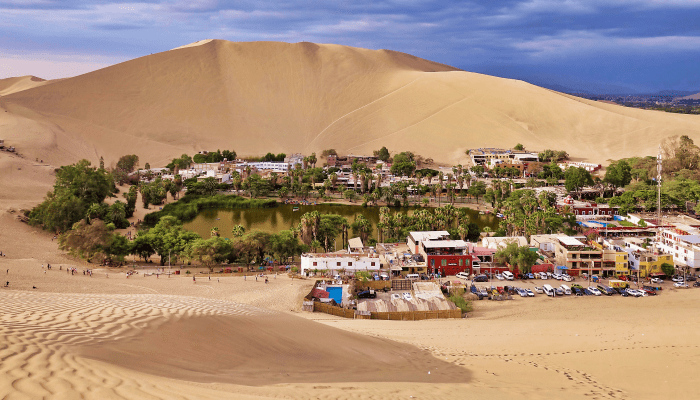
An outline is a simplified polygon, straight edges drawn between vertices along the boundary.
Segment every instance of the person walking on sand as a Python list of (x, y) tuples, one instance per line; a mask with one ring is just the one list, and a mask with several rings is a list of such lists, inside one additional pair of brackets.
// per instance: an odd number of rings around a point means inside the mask
[(197, 277), (193, 276), (193, 281), (196, 285), (196, 278)]

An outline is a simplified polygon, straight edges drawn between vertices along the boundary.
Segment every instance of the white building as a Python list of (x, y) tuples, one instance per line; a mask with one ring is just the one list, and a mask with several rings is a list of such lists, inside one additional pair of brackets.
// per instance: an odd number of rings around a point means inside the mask
[(245, 168), (245, 166), (249, 166), (258, 170), (259, 171), (271, 171), (279, 173), (287, 173), (291, 169), (291, 165), (286, 162), (250, 162), (241, 164), (237, 165), (237, 167)]
[(664, 252), (673, 255), (673, 259), (676, 266), (693, 268), (695, 272), (700, 272), (700, 230), (687, 225), (677, 224), (673, 229), (662, 229), (660, 233), (660, 237), (657, 237), (657, 247)]
[(317, 253), (306, 253), (301, 256), (301, 275), (315, 270), (322, 271), (330, 271), (334, 273), (338, 273), (345, 270), (345, 273), (354, 273), (358, 271), (367, 271), (369, 272), (381, 270), (381, 262), (379, 256), (375, 254), (363, 254), (365, 255), (349, 254)]

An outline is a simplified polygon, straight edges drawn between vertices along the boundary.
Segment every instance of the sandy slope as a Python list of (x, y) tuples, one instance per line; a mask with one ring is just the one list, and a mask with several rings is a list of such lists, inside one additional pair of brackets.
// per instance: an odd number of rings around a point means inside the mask
[(159, 165), (183, 152), (231, 148), (243, 155), (257, 155), (269, 152), (309, 152), (330, 148), (349, 153), (368, 153), (386, 144), (392, 151), (411, 150), (440, 162), (464, 162), (464, 149), (483, 146), (509, 147), (519, 142), (532, 149), (555, 148), (567, 150), (572, 156), (599, 162), (634, 155), (654, 154), (660, 138), (683, 133), (700, 140), (700, 122), (697, 117), (631, 109), (583, 100), (517, 81), (470, 73), (400, 53), (383, 50), (377, 51), (334, 45), (306, 43), (291, 44), (271, 42), (236, 43), (214, 40), (132, 60), (81, 76), (4, 96), (0, 105), (17, 117), (37, 121), (54, 136), (57, 147), (70, 140), (71, 155), (44, 148), (39, 136), (27, 136), (26, 152), (34, 152), (45, 158), (61, 158), (67, 162), (85, 155), (96, 161), (102, 154), (109, 164), (125, 153), (138, 152), (143, 162)]
[(44, 85), (55, 82), (29, 75), (28, 76), (16, 77), (10, 78), (0, 79), (0, 96), (3, 96), (36, 87)]

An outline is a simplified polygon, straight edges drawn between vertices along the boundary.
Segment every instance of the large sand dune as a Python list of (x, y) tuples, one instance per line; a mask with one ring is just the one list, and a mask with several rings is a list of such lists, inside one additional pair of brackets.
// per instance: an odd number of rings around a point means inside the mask
[[(343, 153), (368, 154), (384, 145), (395, 152), (407, 150), (447, 163), (465, 162), (465, 149), (486, 146), (508, 147), (520, 143), (532, 149), (554, 148), (567, 150), (572, 156), (599, 162), (628, 156), (654, 154), (662, 137), (684, 133), (700, 141), (700, 118), (627, 108), (579, 99), (518, 81), (466, 72), (397, 52), (383, 50), (375, 51), (335, 45), (266, 42), (240, 43), (212, 40), (132, 60), (73, 78), (3, 96), (0, 103), (8, 116), (35, 126), (35, 136), (25, 135), (25, 152), (31, 156), (63, 162), (75, 161), (78, 156), (96, 160), (103, 155), (109, 164), (125, 153), (138, 153), (142, 161), (157, 165), (184, 152), (230, 148), (242, 155), (260, 155), (269, 151), (310, 153), (332, 147)], [(12, 137), (21, 136), (9, 127), (4, 135)], [(54, 140), (49, 148), (42, 138), (48, 135)], [(69, 147), (70, 153), (56, 150)]]

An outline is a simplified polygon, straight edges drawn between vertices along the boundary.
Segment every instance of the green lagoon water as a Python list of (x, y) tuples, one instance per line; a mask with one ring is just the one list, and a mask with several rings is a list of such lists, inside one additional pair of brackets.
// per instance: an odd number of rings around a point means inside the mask
[[(366, 207), (337, 204), (303, 205), (280, 204), (273, 208), (225, 210), (209, 209), (203, 211), (193, 220), (184, 224), (185, 229), (193, 231), (204, 237), (209, 237), (212, 227), (218, 227), (220, 235), (224, 237), (232, 238), (231, 229), (237, 225), (242, 225), (247, 231), (256, 230), (272, 233), (276, 233), (282, 230), (286, 230), (298, 225), (303, 214), (307, 212), (316, 211), (322, 214), (337, 214), (343, 216), (352, 224), (356, 216), (361, 214), (371, 222), (374, 228), (373, 235), (376, 239), (376, 225), (379, 221), (379, 207)], [(467, 209), (467, 214), (473, 222), (477, 223), (482, 228), (489, 227), (495, 230), (500, 220), (493, 214), (479, 215), (478, 211)], [(412, 215), (416, 207), (398, 208), (392, 207), (389, 212)], [(299, 211), (293, 211), (294, 207), (299, 207)]]

